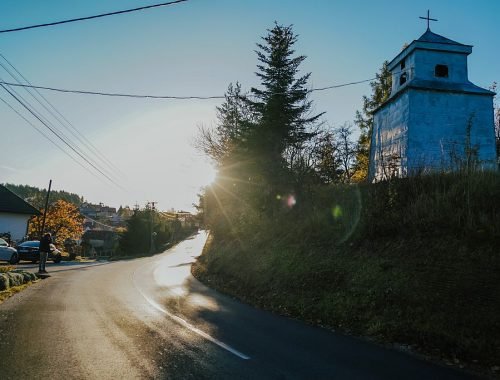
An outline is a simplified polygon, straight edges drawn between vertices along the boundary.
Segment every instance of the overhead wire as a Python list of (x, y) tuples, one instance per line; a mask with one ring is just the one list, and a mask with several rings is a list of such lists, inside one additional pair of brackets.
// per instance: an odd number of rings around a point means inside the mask
[[(198, 96), (183, 96), (161, 95), (137, 94), (123, 93), (119, 93), (99, 91), (77, 90), (43, 86), (22, 84), (0, 81), (0, 84), (19, 87), (26, 87), (64, 93), (70, 93), (88, 95), (93, 95), (113, 97), (142, 98), (157, 99), (191, 100), (225, 99), (226, 95)], [(310, 93), (354, 85), (369, 82), (377, 79), (376, 77), (374, 78), (366, 79), (359, 81), (345, 83), (307, 90), (306, 93)], [(274, 93), (274, 95), (287, 94), (283, 92), (284, 93)]]
[[(54, 131), (51, 131), (55, 134), (59, 134), (68, 144), (70, 144), (83, 155), (87, 156), (85, 152), (76, 144), (62, 131), (56, 127), (30, 103), (19, 93), (12, 89), (13, 93), (19, 97), (36, 115), (35, 116), (40, 119), (43, 119), (43, 122), (50, 125)], [(91, 161), (97, 166), (99, 165), (90, 157), (87, 158)], [(35, 99), (39, 104), (41, 102), (35, 98)], [(110, 173), (106, 171), (106, 174), (110, 175)], [(34, 95), (30, 93), (31, 97)], [(0, 65), (1, 67), (1, 62)]]
[[(74, 90), (51, 87), (33, 85), (2, 55), (0, 54), (5, 61), (29, 84), (24, 84), (19, 80), (1, 63), (0, 64), (18, 83), (3, 81), (0, 77), (0, 86), (3, 88), (46, 127), (85, 161), (114, 184), (122, 189), (124, 189), (100, 169), (79, 152), (69, 143), (63, 138), (40, 117), (10, 91), (4, 86), (27, 88), (33, 89), (58, 113), (64, 118), (64, 116), (51, 105), (48, 101), (37, 89), (68, 93), (72, 93), (90, 95), (113, 96), (119, 97), (142, 98), (165, 99), (224, 99), (227, 95), (205, 96), (178, 96), (156, 95), (127, 94), (123, 93), (114, 93), (97, 91)], [(364, 83), (377, 79), (377, 77), (373, 78), (316, 88), (309, 89), (305, 93), (311, 93), (317, 91), (322, 91)], [(64, 123), (51, 112), (33, 94), (27, 90), (47, 111), (49, 111), (54, 118), (64, 125)], [(250, 97), (253, 95), (246, 95), (241, 98)], [(282, 93), (275, 93), (276, 96)], [(390, 73), (396, 75), (399, 73)]]
[[(66, 135), (52, 124), (49, 120), (32, 105), (25, 97), (15, 90), (15, 89), (11, 88), (11, 90), (17, 97), (23, 101), (25, 105), (31, 109), (39, 118), (43, 119), (44, 123), (51, 124), (51, 127), (64, 138), (67, 139)], [(1, 81), (1, 76), (0, 79)]]
[(150, 9), (155, 8), (168, 6), (173, 5), (180, 3), (186, 2), (189, 0), (175, 0), (177, 1), (172, 1), (156, 4), (129, 9), (111, 12), (99, 14), (91, 16), (82, 17), (47, 23), (33, 25), (8, 29), (0, 30), (0, 33), (16, 32), (30, 29), (39, 28), (58, 25), (75, 22), (99, 18), (116, 15), (128, 13)]
[[(87, 149), (95, 154), (101, 158), (101, 160), (109, 165), (110, 169), (121, 172), (119, 168), (118, 168), (103, 154), (68, 120), (53, 104), (48, 101), (48, 99), (36, 89), (34, 90), (45, 102), (50, 108), (60, 116), (65, 123), (62, 122), (58, 117), (48, 110), (58, 121), (62, 125), (68, 130), (68, 125), (74, 132), (69, 130), (71, 134), (81, 142)], [(29, 84), (31, 83), (4, 55), (0, 53), (0, 57), (22, 78)], [(21, 83), (19, 79), (16, 79), (14, 75), (4, 66), (0, 63), (5, 70), (19, 83)]]
[(103, 180), (99, 177), (87, 167), (85, 166), (73, 156), (69, 153), (55, 141), (52, 139), (34, 124), (23, 115), (4, 99), (0, 95), (0, 100), (21, 118), (40, 134), (46, 139), (54, 145), (67, 156), (71, 159), (77, 164), (87, 171), (97, 179)]
[(8, 90), (2, 85), (0, 86), (18, 101), (18, 102), (34, 116), (57, 137), (62, 141), (76, 153), (82, 158), (84, 154), (79, 147), (74, 148), (72, 145), (74, 143), (63, 133), (57, 128), (43, 115), (28, 101), (20, 94), (11, 88), (12, 92)]
[[(84, 135), (79, 132), (77, 128), (72, 125), (37, 89), (33, 89), (44, 101), (51, 109), (50, 109), (44, 104), (31, 92), (31, 88), (25, 86), (25, 90), (56, 120), (57, 120), (59, 124), (76, 138), (79, 142), (85, 146), (88, 152), (96, 156), (110, 171), (106, 170), (107, 174), (114, 177), (113, 173), (117, 171), (122, 172), (110, 162), (91, 142), (86, 139)], [(0, 54), (0, 57), (4, 59), (11, 68), (25, 81), (29, 84), (31, 84), (19, 71), (4, 55)], [(20, 84), (22, 84), (19, 78), (13, 73), (0, 61), (0, 67), (4, 68), (5, 71)], [(94, 160), (92, 160), (96, 165), (101, 166)], [(73, 141), (72, 145), (77, 145)], [(80, 151), (84, 152), (80, 147)], [(56, 112), (59, 116), (53, 113)], [(69, 139), (65, 136), (69, 140)]]
[(93, 164), (90, 160), (83, 155), (62, 137), (47, 123), (35, 112), (31, 109), (18, 97), (4, 85), (0, 83), (0, 86), (7, 92), (19, 103), (48, 129), (60, 140), (81, 158), (88, 164), (92, 167), (116, 186), (122, 189), (124, 188), (100, 169)]
[(210, 96), (178, 96), (156, 95), (151, 95), (131, 94), (121, 93), (101, 92), (97, 91), (75, 90), (41, 86), (33, 85), (19, 84), (7, 82), (0, 82), (0, 83), (13, 86), (24, 87), (29, 87), (39, 89), (52, 91), (66, 93), (71, 93), (87, 95), (96, 95), (114, 97), (142, 98), (159, 99), (177, 99), (179, 100), (196, 99), (204, 100), (209, 99), (224, 99), (224, 95)]

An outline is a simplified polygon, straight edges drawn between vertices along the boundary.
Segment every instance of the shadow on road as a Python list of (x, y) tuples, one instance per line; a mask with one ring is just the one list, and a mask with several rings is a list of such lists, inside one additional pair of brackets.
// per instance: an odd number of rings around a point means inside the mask
[[(77, 262), (62, 262), (57, 264), (51, 263), (47, 263), (46, 267), (49, 272), (57, 272), (77, 270), (85, 270), (90, 269), (94, 267), (105, 265), (112, 264), (112, 262), (100, 262), (96, 263), (96, 262), (89, 263), (89, 262), (85, 263)], [(28, 263), (19, 263), (13, 266), (17, 268), (17, 269), (21, 269), (33, 271), (38, 271), (38, 264)]]

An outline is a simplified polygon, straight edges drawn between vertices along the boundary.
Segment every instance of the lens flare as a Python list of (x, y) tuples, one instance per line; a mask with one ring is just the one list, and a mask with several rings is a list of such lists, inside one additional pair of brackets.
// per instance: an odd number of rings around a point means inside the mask
[(332, 209), (332, 214), (335, 219), (341, 218), (343, 214), (342, 207), (338, 205), (337, 205), (333, 208)]

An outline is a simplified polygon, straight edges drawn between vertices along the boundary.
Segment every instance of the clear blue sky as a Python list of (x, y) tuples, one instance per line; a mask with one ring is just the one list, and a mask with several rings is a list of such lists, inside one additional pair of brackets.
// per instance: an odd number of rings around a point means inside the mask
[[(245, 89), (259, 84), (254, 74), (256, 65), (255, 44), (275, 22), (292, 25), (300, 36), (295, 51), (308, 57), (302, 67), (305, 72), (312, 72), (310, 86), (319, 87), (371, 78), (384, 60), (391, 60), (405, 43), (418, 38), (425, 30), (425, 22), (419, 19), (430, 7), (432, 16), (440, 20), (432, 25), (432, 31), (462, 43), (474, 45), (473, 53), (469, 58), (469, 80), (486, 88), (494, 81), (500, 81), (500, 1), (488, 0), (393, 1), (337, 0), (295, 1), (261, 0), (192, 0), (179, 5), (53, 27), (0, 35), (0, 51), (34, 84), (64, 88), (172, 95), (222, 95), (230, 82), (240, 81)], [(0, 153), (0, 182), (11, 182), (45, 187), (51, 177), (55, 188), (79, 193), (92, 202), (101, 201), (114, 206), (157, 200), (160, 208), (188, 209), (195, 200), (198, 189), (209, 181), (213, 174), (206, 160), (195, 152), (192, 142), (199, 125), (214, 124), (217, 101), (171, 101), (104, 98), (42, 92), (56, 107), (125, 174), (119, 181), (126, 190), (121, 190), (93, 177), (45, 140), (5, 105), (0, 103), (1, 146)], [(1, 29), (83, 16), (152, 4), (160, 1), (121, 0), (117, 1), (5, 0), (0, 3)], [(353, 119), (355, 111), (361, 107), (361, 97), (369, 92), (369, 84), (364, 84), (311, 95), (317, 112), (326, 111), (325, 120), (334, 126)], [(14, 103), (1, 89), (0, 97)], [(8, 75), (0, 68), (0, 77), (8, 80)], [(38, 123), (23, 110), (25, 116)]]

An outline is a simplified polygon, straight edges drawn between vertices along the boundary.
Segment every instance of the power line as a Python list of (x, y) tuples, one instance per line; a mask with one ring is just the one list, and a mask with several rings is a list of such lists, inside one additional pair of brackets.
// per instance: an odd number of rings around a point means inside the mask
[(77, 164), (87, 171), (92, 175), (98, 179), (101, 180), (98, 176), (77, 160), (56, 142), (53, 140), (41, 130), (25, 117), (10, 104), (0, 96), (0, 100), (6, 105), (21, 118), (25, 121), (34, 129), (40, 134), (54, 145), (60, 150)]
[[(33, 89), (44, 101), (51, 109), (50, 109), (44, 104), (32, 93), (30, 88), (26, 86), (25, 90), (53, 117), (58, 121), (60, 125), (68, 131), (81, 143), (86, 147), (89, 153), (93, 154), (106, 166), (111, 170), (106, 172), (109, 174), (120, 170), (109, 161), (84, 135), (79, 132), (77, 128), (72, 125), (41, 93), (37, 89)], [(22, 78), (29, 84), (31, 84), (27, 78), (2, 54), (0, 52), (0, 57)], [(10, 76), (16, 80), (18, 84), (21, 84), (20, 79), (7, 68), (4, 64), (0, 62), (0, 65)], [(56, 112), (60, 117), (53, 113)], [(92, 161), (97, 164), (95, 160)]]
[(131, 94), (119, 93), (115, 93), (94, 91), (78, 90), (65, 89), (50, 87), (40, 86), (21, 84), (12, 83), (0, 81), (0, 84), (3, 84), (11, 86), (26, 87), (65, 93), (71, 93), (89, 95), (96, 95), (114, 97), (144, 98), (159, 99), (177, 99), (181, 100), (192, 99), (198, 99), (202, 100), (211, 99), (224, 99), (224, 96), (216, 95), (218, 96), (174, 96), (152, 95)]
[[(41, 118), (45, 123), (50, 124), (51, 127), (69, 143), (76, 147), (77, 150), (82, 154), (87, 156), (83, 149), (73, 142), (64, 132), (57, 128), (40, 112), (21, 95), (17, 92), (15, 90), (11, 89), (13, 93), (17, 95), (32, 111), (36, 113), (39, 119)], [(54, 117), (56, 116), (37, 98), (31, 93), (29, 89), (25, 90), (43, 107)], [(88, 157), (97, 167), (98, 165), (96, 161), (90, 157)], [(3, 66), (0, 62), (0, 66), (4, 68), (11, 76), (12, 74)], [(111, 175), (108, 171), (106, 174)], [(67, 129), (62, 123), (61, 125)], [(60, 120), (56, 119), (60, 122)]]
[(189, 0), (178, 0), (162, 3), (130, 9), (100, 14), (96, 15), (77, 18), (59, 21), (47, 23), (28, 26), (13, 28), (12, 29), (0, 30), (0, 33), (5, 33), (14, 32), (31, 29), (52, 26), (69, 23), (99, 18), (109, 16), (128, 13), (149, 9), (154, 8), (172, 5), (188, 1)]
[[(70, 93), (88, 95), (95, 95), (113, 97), (141, 98), (158, 99), (192, 100), (224, 99), (225, 95), (203, 96), (180, 96), (158, 95), (136, 94), (118, 93), (95, 91), (80, 90), (64, 89), (60, 88), (21, 84), (0, 81), (0, 84), (21, 87), (27, 87), (44, 90), (66, 93)], [(313, 88), (305, 92), (309, 93), (349, 86), (364, 83), (374, 80), (378, 78), (372, 78), (364, 80), (339, 84), (318, 88)], [(278, 96), (280, 93), (277, 93)]]
[(350, 82), (342, 84), (334, 85), (329, 86), (320, 88), (314, 88), (308, 91), (308, 93), (318, 91), (323, 91), (325, 90), (339, 88), (354, 85), (369, 82), (374, 80), (378, 78), (371, 78), (369, 79), (362, 80), (360, 81)]
[(2, 84), (0, 84), (1, 87), (6, 91), (17, 101), (36, 118), (47, 128), (66, 145), (86, 162), (112, 183), (118, 187), (123, 189), (121, 186), (97, 167), (63, 138), (52, 128), (38, 115), (32, 110), (21, 100), (14, 94)]
[[(59, 134), (65, 139), (71, 143), (73, 142), (69, 139), (67, 137), (62, 131), (57, 128), (40, 112), (26, 99), (18, 92), (15, 89), (11, 88), (10, 89), (14, 95), (15, 94), (24, 104), (26, 109), (27, 106), (31, 111), (33, 115), (39, 119), (43, 119), (41, 121), (47, 124), (50, 124), (52, 128), (55, 132), (52, 133), (56, 134), (55, 131)], [(1, 86), (3, 87), (5, 91), (7, 91), (5, 87)]]
[(86, 158), (82, 156), (86, 154), (76, 145), (76, 149), (72, 146), (73, 142), (61, 131), (58, 129), (47, 119), (31, 104), (20, 94), (13, 89), (11, 93), (5, 86), (1, 85), (2, 88), (12, 96), (26, 109), (42, 123), (46, 127), (57, 137), (63, 142), (71, 149), (81, 157), (85, 159)]

